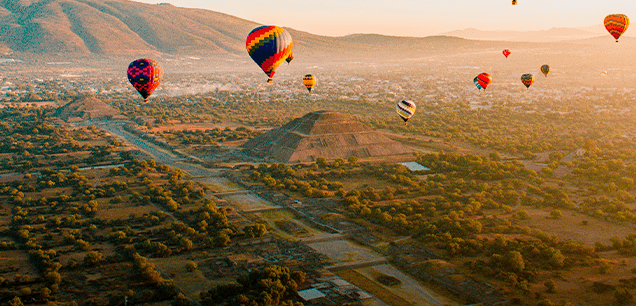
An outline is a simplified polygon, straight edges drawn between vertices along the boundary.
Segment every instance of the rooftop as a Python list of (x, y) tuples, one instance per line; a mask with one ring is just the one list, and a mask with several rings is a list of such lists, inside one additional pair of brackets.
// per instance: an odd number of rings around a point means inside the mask
[(305, 301), (309, 301), (315, 299), (325, 297), (326, 295), (317, 289), (313, 288), (315, 289), (310, 289), (299, 291), (297, 292), (300, 297)]

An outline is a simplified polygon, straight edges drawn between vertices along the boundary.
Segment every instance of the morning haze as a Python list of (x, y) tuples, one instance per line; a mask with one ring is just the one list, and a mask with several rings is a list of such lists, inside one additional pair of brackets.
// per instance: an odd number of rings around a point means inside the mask
[[(628, 28), (617, 42), (605, 29), (603, 19), (610, 14), (636, 15), (626, 1), (505, 1), (289, 1), (175, 1), (157, 4), (118, 0), (0, 0), (0, 262), (0, 305), (491, 305), (633, 305), (636, 292), (636, 167), (635, 122), (636, 42)], [(609, 25), (624, 31), (623, 16), (615, 16)], [(278, 47), (267, 49), (269, 39)]]

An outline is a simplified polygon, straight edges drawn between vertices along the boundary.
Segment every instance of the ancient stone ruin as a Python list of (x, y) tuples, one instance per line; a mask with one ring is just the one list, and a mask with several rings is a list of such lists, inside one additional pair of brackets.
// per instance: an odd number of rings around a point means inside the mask
[(295, 119), (279, 128), (271, 130), (249, 141), (242, 146), (248, 154), (258, 157), (285, 163), (312, 162), (321, 157), (328, 159), (335, 159), (339, 158), (346, 159), (352, 156), (363, 158), (410, 154), (412, 150), (363, 124), (351, 117), (337, 112), (323, 110), (309, 113), (302, 117)]

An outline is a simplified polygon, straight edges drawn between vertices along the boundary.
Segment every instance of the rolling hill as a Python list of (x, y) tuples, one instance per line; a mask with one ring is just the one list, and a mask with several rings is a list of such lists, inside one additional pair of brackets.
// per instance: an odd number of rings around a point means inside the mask
[[(260, 24), (209, 10), (176, 7), (170, 4), (147, 4), (123, 0), (0, 0), (0, 53), (5, 54), (11, 52), (46, 55), (77, 54), (110, 56), (140, 54), (159, 54), (244, 55), (245, 49), (244, 41), (249, 31)], [(449, 47), (465, 47), (485, 45), (483, 41), (471, 41), (461, 38), (441, 36), (420, 38), (387, 36), (371, 34), (358, 34), (341, 37), (320, 36), (287, 28), (295, 41), (294, 50), (315, 54), (340, 53), (375, 53), (403, 52), (416, 53), (425, 50), (430, 52), (441, 51)]]

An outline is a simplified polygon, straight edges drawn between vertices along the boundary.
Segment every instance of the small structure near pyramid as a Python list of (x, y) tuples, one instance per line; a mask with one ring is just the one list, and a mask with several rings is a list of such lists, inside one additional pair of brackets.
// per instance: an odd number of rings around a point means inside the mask
[(120, 113), (119, 111), (98, 99), (88, 96), (90, 97), (80, 97), (58, 109), (55, 115), (67, 122), (78, 122), (86, 120), (109, 119), (126, 119)]
[(302, 117), (295, 119), (279, 128), (271, 130), (241, 145), (248, 154), (261, 158), (270, 159), (285, 163), (312, 162), (321, 157), (328, 159), (347, 158), (354, 156), (361, 158), (378, 157), (409, 154), (413, 151), (401, 144), (390, 139), (383, 134), (374, 130), (351, 117), (337, 112), (323, 110), (309, 113)]

